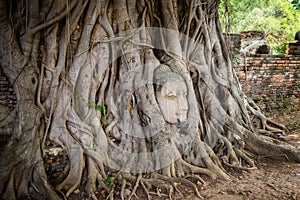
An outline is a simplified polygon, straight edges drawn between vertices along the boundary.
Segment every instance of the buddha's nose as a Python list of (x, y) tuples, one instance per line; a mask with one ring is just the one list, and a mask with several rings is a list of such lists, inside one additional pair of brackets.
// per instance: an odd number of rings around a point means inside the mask
[(179, 112), (182, 114), (186, 113), (188, 110), (188, 105), (187, 98), (184, 96), (179, 96), (178, 99), (179, 108)]

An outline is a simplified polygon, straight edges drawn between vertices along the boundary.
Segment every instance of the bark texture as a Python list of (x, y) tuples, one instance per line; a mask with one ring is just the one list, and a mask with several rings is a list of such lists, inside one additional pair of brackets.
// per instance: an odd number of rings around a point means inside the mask
[[(95, 192), (97, 188), (103, 188), (112, 200), (116, 194), (115, 190), (119, 190), (121, 199), (133, 197), (138, 187), (143, 188), (149, 199), (153, 192), (153, 187), (160, 188), (171, 198), (178, 182), (190, 186), (200, 198), (201, 196), (194, 182), (203, 182), (200, 175), (204, 174), (212, 178), (229, 178), (223, 167), (227, 166), (241, 170), (255, 169), (255, 155), (285, 155), (291, 160), (300, 162), (300, 150), (270, 137), (262, 136), (266, 133), (284, 133), (285, 127), (266, 118), (252, 100), (247, 98), (242, 91), (230, 61), (218, 18), (218, 0), (167, 1), (125, 0), (112, 1), (106, 0), (51, 0), (41, 1), (5, 0), (0, 2), (0, 60), (1, 68), (13, 86), (17, 96), (17, 106), (11, 112), (4, 107), (0, 117), (1, 137), (5, 139), (5, 148), (1, 151), (0, 176), (0, 189), (1, 199), (65, 199), (77, 188), (83, 185), (92, 199), (97, 199)], [(186, 122), (172, 124), (165, 122), (156, 100), (153, 79), (154, 70), (162, 63), (184, 78), (188, 91), (188, 117)], [(65, 151), (69, 159), (63, 179), (57, 183), (50, 183), (45, 171), (45, 152), (54, 147), (60, 147)], [(258, 118), (261, 123), (259, 127), (253, 127), (252, 118)], [(126, 196), (125, 188), (130, 188), (130, 195)]]

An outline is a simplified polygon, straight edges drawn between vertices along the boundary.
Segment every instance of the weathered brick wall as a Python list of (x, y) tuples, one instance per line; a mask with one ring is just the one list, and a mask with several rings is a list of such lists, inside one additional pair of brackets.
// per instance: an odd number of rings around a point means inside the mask
[(239, 57), (240, 52), (239, 54), (239, 52), (241, 47), (241, 34), (225, 34), (224, 32), (223, 36), (224, 35), (229, 51), (229, 53), (230, 53), (232, 57)]
[(235, 68), (240, 81), (246, 94), (251, 95), (257, 96), (276, 97), (287, 97), (293, 95), (300, 98), (300, 56), (284, 55), (252, 55), (247, 57), (241, 58), (241, 62), (238, 67)]
[(298, 43), (289, 43), (287, 47), (286, 53), (290, 55), (300, 55), (300, 42), (296, 42)]
[(17, 100), (16, 95), (12, 86), (9, 82), (9, 81), (2, 71), (1, 67), (0, 69), (0, 105), (5, 105), (12, 109), (16, 106), (17, 102), (16, 102)]
[(263, 40), (261, 39), (266, 39), (266, 36), (264, 31), (260, 31), (250, 30), (248, 31), (244, 31), (240, 32), (241, 38), (242, 41), (249, 40), (258, 39)]

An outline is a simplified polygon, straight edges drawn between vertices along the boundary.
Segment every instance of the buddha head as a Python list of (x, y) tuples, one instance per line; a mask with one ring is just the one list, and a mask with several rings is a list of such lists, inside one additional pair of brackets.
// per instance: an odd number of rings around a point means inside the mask
[(187, 96), (187, 86), (184, 78), (180, 75), (174, 72), (166, 65), (160, 64), (154, 71), (154, 75), (153, 79), (156, 99), (165, 121), (172, 124), (183, 122), (187, 120), (188, 107)]

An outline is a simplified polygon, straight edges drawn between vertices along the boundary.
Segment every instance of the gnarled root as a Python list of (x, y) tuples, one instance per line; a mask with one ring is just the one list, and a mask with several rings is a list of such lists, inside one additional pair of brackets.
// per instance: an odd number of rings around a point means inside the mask
[[(137, 197), (136, 191), (139, 186), (142, 187), (149, 200), (151, 195), (155, 195), (169, 197), (170, 200), (176, 190), (180, 194), (181, 194), (180, 190), (176, 187), (180, 184), (184, 185), (192, 189), (192, 190), (197, 197), (203, 199), (197, 187), (197, 184), (201, 184), (205, 184), (205, 182), (198, 174), (203, 174), (208, 176), (214, 179), (219, 178), (228, 180), (229, 176), (210, 159), (210, 157), (206, 157), (208, 158), (203, 158), (203, 161), (208, 168), (204, 168), (192, 165), (182, 159), (177, 160), (165, 168), (158, 171), (152, 172), (149, 174), (140, 174), (134, 175), (128, 172), (120, 172), (111, 175), (111, 179), (112, 183), (109, 195), (109, 198), (114, 198), (112, 191), (116, 191), (115, 190), (118, 185), (120, 188), (120, 195), (121, 199), (130, 199), (135, 196)], [(152, 191), (156, 188), (156, 192)], [(194, 181), (198, 183), (194, 183)]]
[(258, 131), (264, 134), (271, 133), (267, 136), (273, 137), (274, 132), (275, 133), (279, 133), (284, 134), (285, 131), (287, 131), (287, 128), (283, 125), (276, 122), (268, 118), (261, 112), (260, 108), (256, 105), (252, 99), (248, 98), (247, 101), (248, 102), (246, 106), (251, 113), (252, 114), (256, 117), (260, 119), (261, 125), (261, 129)]

